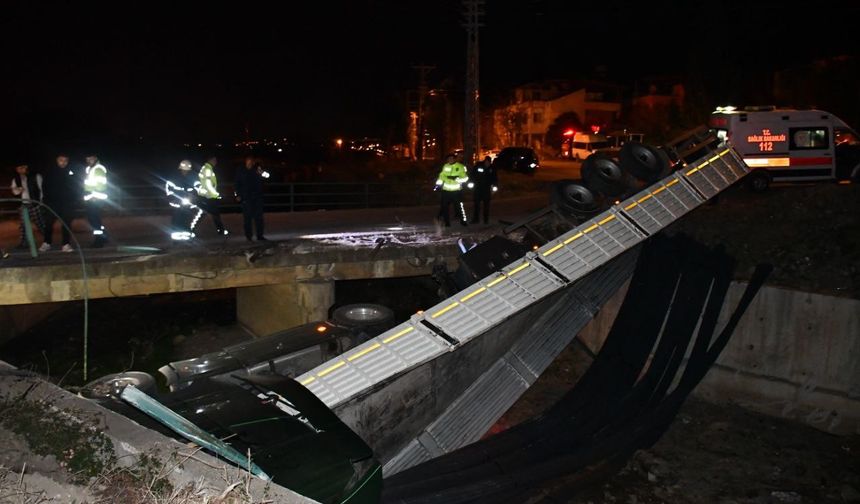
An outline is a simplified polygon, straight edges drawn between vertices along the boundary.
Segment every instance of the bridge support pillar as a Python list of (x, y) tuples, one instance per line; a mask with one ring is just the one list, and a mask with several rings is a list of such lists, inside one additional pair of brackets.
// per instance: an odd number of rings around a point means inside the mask
[(290, 283), (237, 288), (237, 321), (257, 336), (263, 336), (299, 325), (318, 320), (326, 320), (329, 308), (334, 304), (335, 285), (332, 279), (317, 279)]

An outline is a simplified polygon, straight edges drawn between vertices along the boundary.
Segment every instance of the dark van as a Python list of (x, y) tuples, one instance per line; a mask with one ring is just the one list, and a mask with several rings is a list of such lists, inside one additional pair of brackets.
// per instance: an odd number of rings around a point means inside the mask
[(533, 149), (524, 147), (508, 147), (501, 150), (493, 161), (493, 165), (496, 170), (518, 171), (528, 174), (534, 174), (539, 166), (538, 157)]

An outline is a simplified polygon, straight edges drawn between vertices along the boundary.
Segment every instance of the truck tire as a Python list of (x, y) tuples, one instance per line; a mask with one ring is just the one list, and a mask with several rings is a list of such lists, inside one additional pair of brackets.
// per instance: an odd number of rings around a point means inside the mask
[(621, 167), (636, 178), (647, 183), (652, 183), (666, 176), (669, 171), (669, 159), (665, 152), (652, 146), (636, 142), (627, 142), (622, 147), (619, 156)]
[(585, 186), (595, 192), (601, 193), (607, 196), (617, 196), (628, 190), (624, 181), (624, 174), (620, 166), (611, 158), (603, 154), (591, 154), (583, 163), (581, 171), (581, 175)]
[(392, 323), (395, 315), (391, 309), (383, 305), (368, 303), (359, 303), (346, 305), (336, 308), (332, 313), (332, 321), (341, 326), (351, 328), (357, 328), (381, 326)]
[(148, 395), (153, 396), (157, 394), (157, 384), (155, 378), (148, 373), (132, 371), (110, 374), (90, 382), (83, 386), (79, 392), (80, 396), (97, 401), (117, 399), (127, 385), (133, 385), (140, 390)]
[(755, 171), (747, 176), (746, 184), (748, 189), (753, 192), (760, 193), (765, 192), (769, 187), (771, 180), (770, 175), (764, 171)]
[(598, 205), (595, 197), (591, 190), (571, 179), (566, 179), (555, 182), (552, 187), (550, 196), (551, 202), (565, 212), (575, 214), (592, 213), (597, 209)]

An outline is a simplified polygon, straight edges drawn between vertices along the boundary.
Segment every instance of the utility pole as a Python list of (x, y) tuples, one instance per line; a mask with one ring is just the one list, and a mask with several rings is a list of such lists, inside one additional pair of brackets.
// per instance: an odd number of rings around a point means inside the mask
[(420, 64), (411, 66), (413, 69), (419, 72), (418, 99), (418, 106), (417, 129), (418, 139), (416, 151), (416, 156), (418, 160), (422, 160), (424, 152), (424, 123), (423, 119), (424, 113), (424, 100), (429, 88), (427, 85), (427, 76), (436, 66)]
[(467, 48), (465, 106), (464, 137), (464, 163), (471, 166), (479, 152), (480, 144), (479, 130), (480, 124), (479, 103), (479, 27), (484, 26), (482, 19), (485, 0), (463, 0), (464, 14), (464, 21), (463, 25), (466, 29), (467, 35)]

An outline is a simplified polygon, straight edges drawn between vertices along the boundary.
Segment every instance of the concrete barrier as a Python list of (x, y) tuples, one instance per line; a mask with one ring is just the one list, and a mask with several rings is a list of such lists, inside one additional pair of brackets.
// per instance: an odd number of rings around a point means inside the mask
[[(118, 466), (126, 467), (140, 463), (144, 455), (162, 465), (157, 470), (177, 489), (203, 481), (201, 497), (217, 498), (231, 482), (248, 483), (248, 491), (257, 496), (264, 495), (276, 502), (300, 504), (317, 502), (271, 482), (265, 482), (255, 477), (248, 478), (247, 473), (212, 456), (138, 424), (130, 419), (106, 409), (94, 402), (74, 395), (30, 373), (22, 372), (0, 360), (0, 402), (10, 400), (42, 403), (68, 420), (104, 434), (109, 441)], [(22, 473), (21, 479), (31, 491), (44, 491), (58, 502), (70, 502), (76, 498), (80, 501), (95, 500), (89, 488), (65, 482), (63, 478), (39, 473), (25, 457), (28, 470)], [(12, 468), (17, 472), (22, 470), (14, 464)]]
[[(712, 402), (732, 402), (753, 411), (803, 422), (822, 430), (838, 434), (860, 434), (860, 300), (842, 298), (766, 286), (760, 292), (739, 324), (730, 343), (694, 393), (698, 396)], [(622, 289), (605, 305), (601, 312), (580, 334), (580, 338), (595, 351), (599, 350), (615, 317), (626, 290)], [(717, 328), (721, 330), (747, 285), (733, 282)]]

